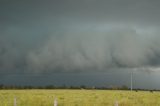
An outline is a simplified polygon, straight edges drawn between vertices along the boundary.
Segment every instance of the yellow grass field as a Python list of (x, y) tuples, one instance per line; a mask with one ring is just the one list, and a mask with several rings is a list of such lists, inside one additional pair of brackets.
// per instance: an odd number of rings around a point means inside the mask
[(115, 102), (118, 101), (119, 106), (160, 106), (160, 92), (154, 92), (152, 93), (148, 91), (137, 91), (139, 92), (131, 91), (133, 92), (127, 91), (123, 91), (99, 90), (0, 90), (0, 106), (14, 106), (14, 98), (16, 98), (17, 106), (54, 106), (54, 99), (57, 98), (58, 106), (115, 106)]

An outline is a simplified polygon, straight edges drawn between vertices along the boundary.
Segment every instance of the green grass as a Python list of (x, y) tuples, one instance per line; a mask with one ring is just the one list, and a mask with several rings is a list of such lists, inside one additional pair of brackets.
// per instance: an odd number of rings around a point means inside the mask
[(58, 102), (58, 106), (114, 106), (116, 100), (117, 102), (118, 100), (119, 106), (160, 106), (160, 92), (154, 92), (152, 93), (148, 91), (141, 91), (137, 92), (133, 91), (134, 92), (126, 91), (120, 91), (100, 90), (0, 90), (0, 106), (13, 106), (14, 99), (16, 96), (17, 100), (17, 106), (53, 106), (54, 99), (57, 98)]

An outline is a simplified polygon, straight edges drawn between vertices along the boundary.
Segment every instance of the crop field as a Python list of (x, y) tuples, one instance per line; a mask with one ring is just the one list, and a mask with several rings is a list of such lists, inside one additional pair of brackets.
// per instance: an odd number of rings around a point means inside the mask
[(137, 91), (139, 92), (131, 91), (133, 92), (127, 91), (119, 91), (113, 90), (115, 91), (107, 90), (0, 90), (0, 106), (14, 106), (15, 98), (16, 100), (16, 106), (54, 106), (54, 103), (55, 99), (57, 100), (58, 104), (58, 106), (115, 106), (116, 101), (118, 104), (118, 106), (160, 106), (160, 92), (154, 92), (152, 93), (148, 91)]

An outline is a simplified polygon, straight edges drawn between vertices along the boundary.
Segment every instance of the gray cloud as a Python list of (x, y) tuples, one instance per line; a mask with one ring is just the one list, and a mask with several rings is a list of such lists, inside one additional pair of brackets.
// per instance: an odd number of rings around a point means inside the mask
[(82, 70), (105, 70), (109, 68), (127, 68), (150, 67), (158, 67), (160, 63), (159, 56), (160, 58), (159, 27), (160, 23), (159, 21), (160, 15), (159, 10), (160, 4), (159, 0), (123, 0), (119, 1), (115, 0), (50, 0), (43, 1), (31, 0), (15, 0), (14, 2), (10, 0), (1, 0), (0, 3), (0, 43), (0, 67), (1, 71), (6, 70), (15, 72), (15, 70), (26, 70), (37, 71), (54, 70), (52, 71), (61, 70), (67, 71)]
[(116, 27), (111, 29), (107, 29), (104, 31), (95, 31), (96, 29), (95, 30), (79, 32), (67, 32), (62, 36), (61, 37), (51, 36), (51, 38), (43, 46), (36, 50), (31, 51), (28, 56), (28, 63), (30, 68), (34, 70), (51, 70), (60, 69), (65, 71), (82, 70), (105, 70), (108, 68), (133, 68), (153, 66), (159, 66), (159, 61), (154, 62), (158, 57), (160, 53), (159, 44), (159, 36), (157, 32), (153, 30), (153, 33), (147, 35), (146, 33), (138, 31), (135, 30), (137, 29), (132, 29), (124, 27), (125, 28), (116, 28)]

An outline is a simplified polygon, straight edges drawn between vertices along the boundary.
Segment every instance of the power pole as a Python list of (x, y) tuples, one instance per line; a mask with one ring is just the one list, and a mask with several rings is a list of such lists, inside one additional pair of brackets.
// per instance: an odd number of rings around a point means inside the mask
[(131, 92), (133, 89), (133, 72), (131, 70), (131, 77), (130, 75), (131, 80), (130, 78), (131, 83), (130, 88)]

